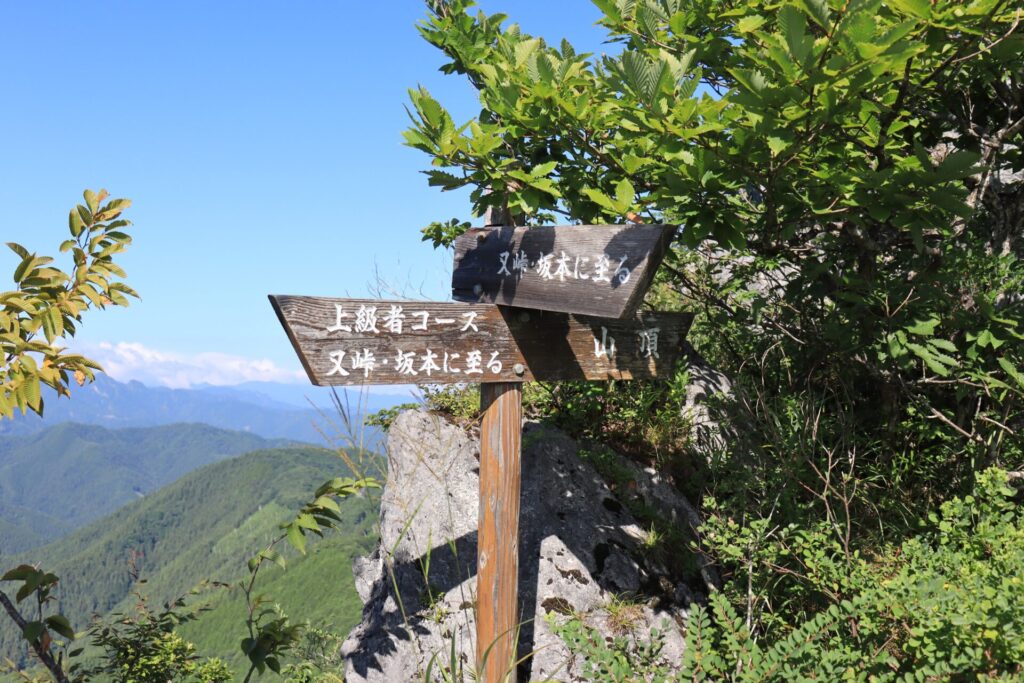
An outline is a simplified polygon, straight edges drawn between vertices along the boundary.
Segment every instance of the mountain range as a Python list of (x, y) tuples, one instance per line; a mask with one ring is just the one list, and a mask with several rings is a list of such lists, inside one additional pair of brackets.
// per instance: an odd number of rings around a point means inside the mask
[[(101, 425), (107, 428), (145, 427), (178, 423), (203, 423), (219, 428), (247, 432), (267, 438), (282, 438), (317, 444), (324, 444), (324, 431), (332, 438), (342, 430), (330, 389), (308, 385), (290, 385), (265, 382), (252, 382), (228, 387), (203, 385), (187, 389), (148, 386), (136, 381), (122, 383), (100, 373), (95, 381), (82, 387), (72, 387), (72, 399), (59, 398), (50, 389), (44, 392), (45, 410), (43, 418), (31, 413), (11, 420), (0, 420), (0, 436), (32, 434), (63, 422)], [(343, 390), (338, 392), (341, 405), (347, 410), (354, 425), (362, 424), (361, 416), (410, 400), (404, 396)]]
[(225, 430), (203, 424), (180, 424), (113, 430), (95, 425), (62, 423), (32, 434), (0, 438), (0, 553), (7, 555), (42, 545), (148, 494), (198, 468), (246, 452), (294, 443), (283, 439), (269, 440), (251, 433)]
[[(233, 583), (246, 575), (246, 561), (279, 532), (280, 523), (289, 520), (323, 480), (351, 474), (335, 451), (306, 447), (290, 447), (257, 451), (204, 466), (46, 546), (34, 549), (23, 557), (4, 557), (3, 566), (29, 561), (57, 574), (61, 579), (58, 605), (77, 630), (85, 629), (92, 615), (134, 609), (133, 591), (141, 589), (154, 605), (183, 594), (203, 579)], [(269, 593), (277, 605), (294, 619), (343, 633), (358, 621), (361, 605), (352, 583), (350, 567), (354, 556), (368, 552), (373, 543), (376, 506), (368, 497), (352, 497), (341, 502), (343, 523), (322, 542), (312, 544), (306, 556), (290, 555), (286, 573), (276, 567), (261, 576), (260, 591)], [(204, 655), (221, 657), (238, 670), (245, 664), (237, 645), (244, 631), (244, 607), (239, 590), (218, 589), (202, 598), (208, 609), (184, 631)], [(0, 619), (0, 655), (25, 663), (26, 651), (11, 622)], [(135, 558), (144, 587), (133, 578), (128, 559)]]

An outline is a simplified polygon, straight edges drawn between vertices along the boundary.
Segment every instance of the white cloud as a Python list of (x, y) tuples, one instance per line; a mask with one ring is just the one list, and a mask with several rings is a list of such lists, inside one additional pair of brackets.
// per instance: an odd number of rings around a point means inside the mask
[(233, 385), (249, 381), (260, 381), (290, 383), (308, 382), (305, 373), (299, 370), (281, 368), (269, 359), (256, 359), (217, 352), (205, 352), (189, 355), (150, 348), (139, 343), (127, 342), (112, 343), (102, 342), (84, 351), (87, 355), (98, 361), (111, 377), (119, 381), (137, 380), (146, 384), (167, 386), (173, 388), (187, 388), (196, 384)]

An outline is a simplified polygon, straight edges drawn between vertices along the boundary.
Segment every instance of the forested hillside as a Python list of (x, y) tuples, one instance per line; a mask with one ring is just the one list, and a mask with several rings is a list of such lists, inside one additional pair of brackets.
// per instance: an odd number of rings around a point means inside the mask
[(179, 424), (156, 427), (112, 430), (100, 426), (64, 423), (35, 434), (0, 439), (0, 520), (0, 554), (7, 556), (44, 544), (111, 512), (172, 482), (185, 474), (210, 463), (257, 449), (285, 445), (285, 440), (268, 440), (250, 433), (220, 429), (204, 424)]
[[(280, 523), (294, 516), (296, 509), (323, 480), (349, 474), (343, 462), (331, 451), (312, 448), (282, 448), (254, 452), (202, 468), (172, 484), (46, 547), (34, 549), (26, 559), (60, 575), (59, 607), (78, 631), (88, 626), (91, 615), (131, 606), (133, 582), (129, 563), (134, 556), (145, 584), (144, 592), (155, 604), (184, 593), (204, 579), (234, 583), (246, 573), (246, 561), (279, 530)], [(350, 580), (345, 581), (353, 555), (365, 551), (376, 515), (375, 506), (366, 498), (351, 498), (342, 503), (343, 534), (335, 534), (327, 545), (313, 547), (309, 555), (292, 562), (287, 588), (277, 596), (283, 607), (301, 618), (322, 619), (333, 624), (350, 624), (357, 618), (360, 604)], [(189, 633), (201, 648), (225, 659), (233, 655), (244, 629), (244, 611), (234, 594), (214, 592), (204, 597), (216, 608), (190, 627)], [(24, 648), (10, 621), (0, 625), (0, 653), (23, 661)], [(303, 577), (331, 589), (325, 594), (302, 589), (294, 579)], [(273, 590), (273, 572), (263, 590)], [(8, 558), (7, 565), (15, 565), (19, 558)]]

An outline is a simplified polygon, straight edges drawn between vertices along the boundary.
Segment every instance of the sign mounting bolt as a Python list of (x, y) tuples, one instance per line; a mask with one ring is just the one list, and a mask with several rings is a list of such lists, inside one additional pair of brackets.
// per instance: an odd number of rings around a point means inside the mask
[(518, 376), (523, 376), (525, 372), (525, 366), (521, 363), (516, 363), (513, 367), (513, 372)]

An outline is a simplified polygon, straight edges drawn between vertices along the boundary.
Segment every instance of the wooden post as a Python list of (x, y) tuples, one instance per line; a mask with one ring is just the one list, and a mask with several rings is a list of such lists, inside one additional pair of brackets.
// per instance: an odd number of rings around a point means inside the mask
[[(503, 683), (516, 680), (513, 664), (516, 658), (515, 646), (518, 630), (518, 563), (521, 472), (522, 384), (514, 382), (491, 382), (480, 384), (481, 414), (478, 521), (477, 584), (477, 628), (476, 667), (482, 683)], [(505, 204), (489, 208), (484, 215), (484, 225), (489, 227), (515, 224)]]
[(521, 465), (522, 384), (514, 382), (493, 382), (480, 384), (481, 406), (483, 414), (480, 444), (477, 597), (477, 667), (484, 683), (503, 683), (507, 680), (515, 681), (514, 666), (519, 619), (517, 599)]

